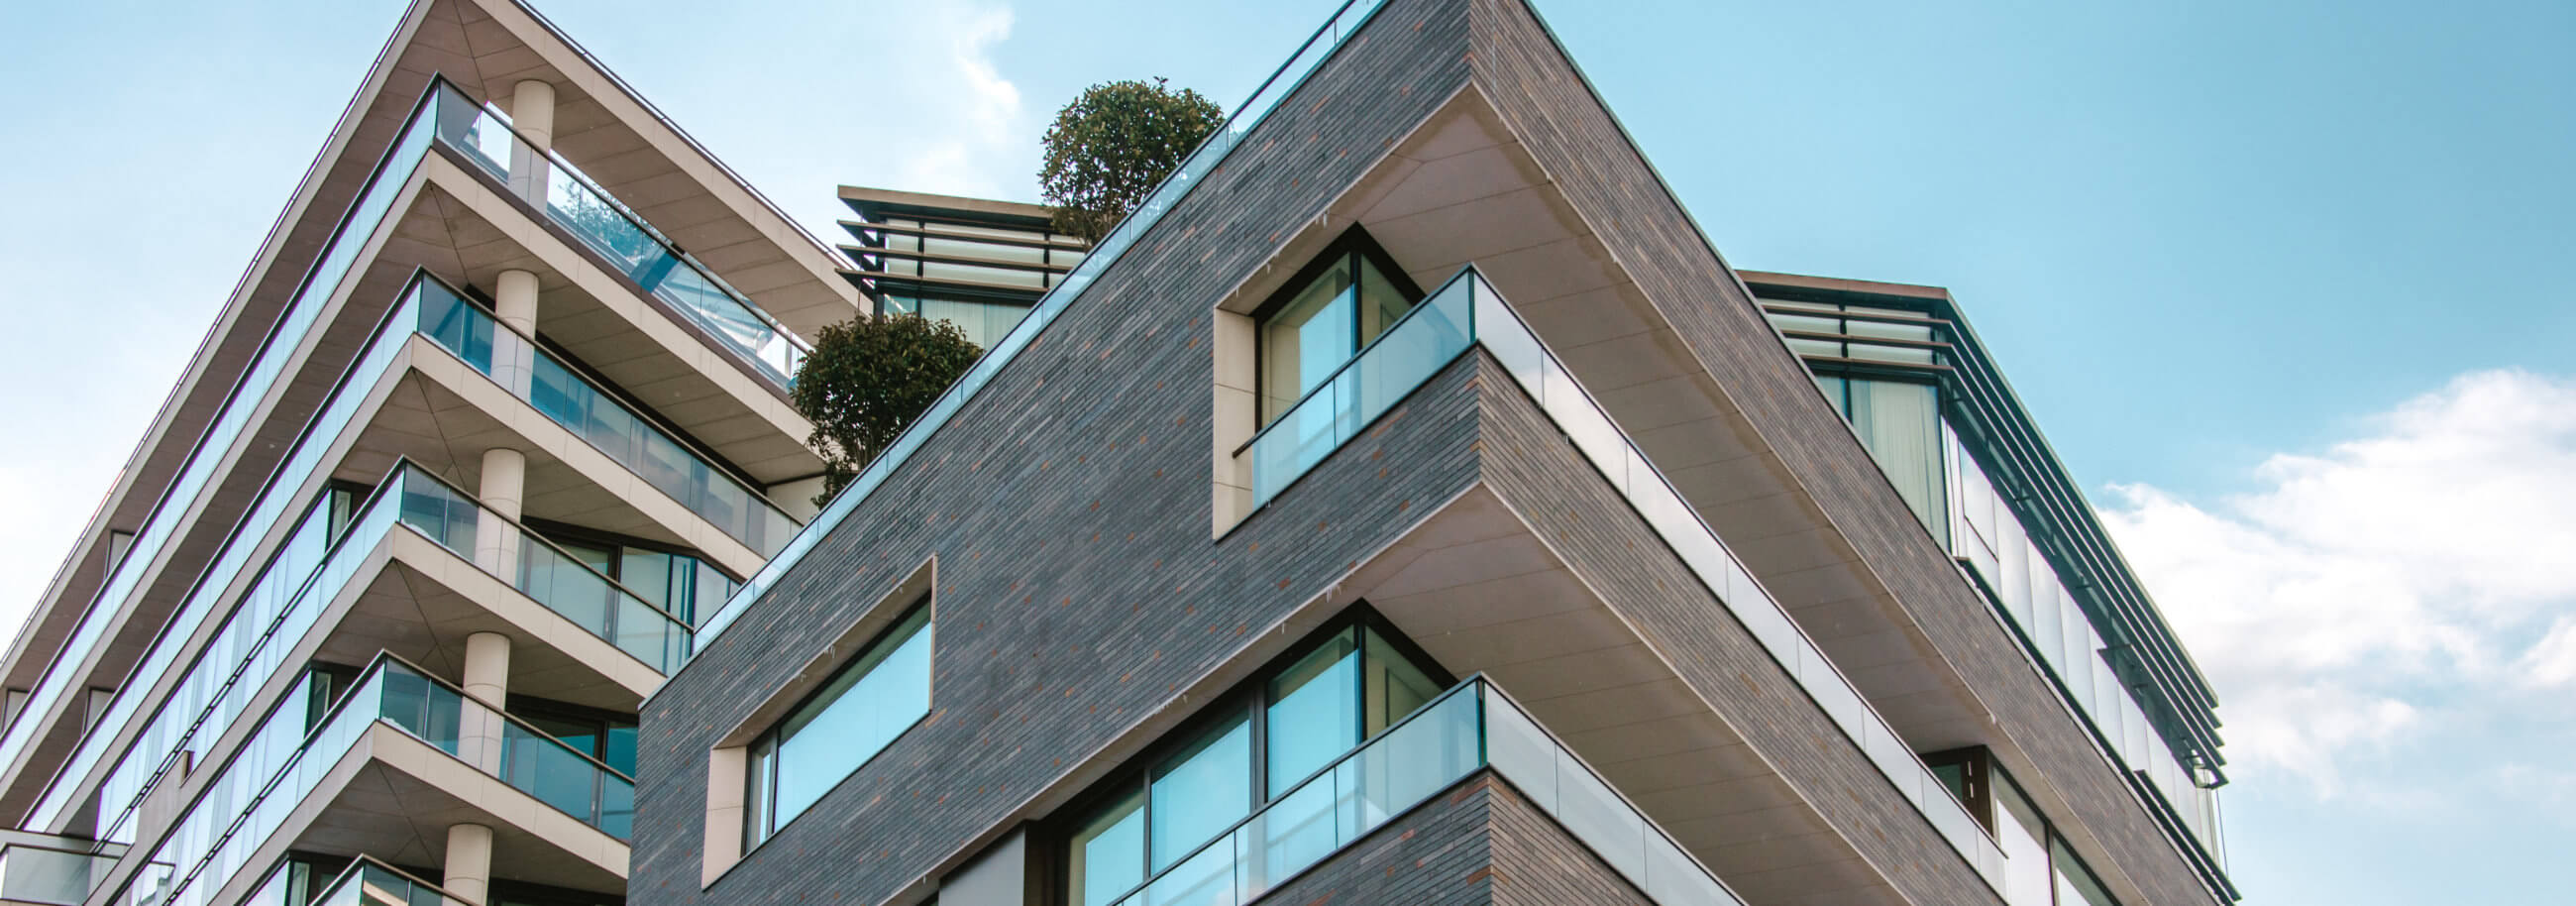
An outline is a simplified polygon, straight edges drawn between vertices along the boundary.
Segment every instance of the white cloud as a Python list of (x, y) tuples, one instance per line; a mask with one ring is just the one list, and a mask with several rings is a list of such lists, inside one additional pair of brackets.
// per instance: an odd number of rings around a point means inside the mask
[(2143, 484), (2114, 486), (2115, 504), (2101, 514), (2221, 693), (2230, 755), (2238, 774), (2281, 769), (2304, 778), (2322, 795), (2337, 795), (2350, 761), (2411, 742), (2451, 719), (2512, 706), (2505, 698), (2576, 685), (2576, 622), (2561, 614), (2576, 603), (2576, 382), (2515, 371), (2469, 373), (2369, 421), (2364, 435), (2318, 453), (2275, 455), (2255, 470), (2261, 489), (2203, 505)]
[(994, 47), (1009, 37), (1015, 17), (1010, 8), (952, 0), (922, 4), (908, 17), (922, 20), (895, 28), (893, 32), (916, 36), (928, 44), (904, 55), (894, 89), (914, 99), (897, 154), (899, 181), (891, 185), (908, 190), (983, 197), (1007, 197), (1033, 167), (1036, 134), (1024, 117), (1020, 92), (995, 66)]

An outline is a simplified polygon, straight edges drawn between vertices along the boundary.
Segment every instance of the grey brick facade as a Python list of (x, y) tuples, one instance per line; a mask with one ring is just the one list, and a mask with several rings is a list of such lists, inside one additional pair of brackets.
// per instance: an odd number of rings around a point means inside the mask
[[(1465, 356), (1234, 532), (1210, 541), (1211, 306), (1428, 115), (1470, 82), (1481, 88), (1691, 347), (1868, 560), (2061, 791), (2156, 902), (2206, 902), (2189, 871), (1898, 497), (1520, 0), (1394, 0), (875, 493), (659, 693), (643, 712), (631, 897), (642, 906), (875, 903), (913, 898), (995, 838), (1107, 770), (1094, 761), (1136, 727), (1187, 715), (1181, 695), (1441, 504), (1482, 481), (1508, 503), (1906, 899), (1925, 904), (1997, 903), (1997, 897), (1579, 456), (1491, 359)], [(709, 887), (699, 883), (709, 750), (717, 740), (926, 558), (938, 562), (932, 714)], [(1473, 779), (1271, 894), (1264, 902), (1644, 903), (1644, 899), (1501, 783)]]

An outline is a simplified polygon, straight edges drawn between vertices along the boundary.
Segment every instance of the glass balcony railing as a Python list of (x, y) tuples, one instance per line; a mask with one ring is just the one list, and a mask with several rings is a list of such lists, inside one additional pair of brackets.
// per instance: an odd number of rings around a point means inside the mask
[[(71, 675), (95, 651), (107, 624), (135, 591), (146, 565), (156, 560), (215, 473), (261, 401), (277, 381), (371, 236), (379, 230), (431, 141), (426, 102), (414, 112), (328, 240), (213, 421), (195, 443), (185, 463), (136, 533), (21, 709), (21, 714), (44, 715), (86, 679)], [(0, 737), (0, 765), (20, 764), (46, 720), (15, 720)], [(237, 574), (250, 554), (249, 545), (230, 544), (200, 577), (199, 587), (223, 588)], [(283, 515), (286, 494), (266, 494), (241, 520), (242, 525), (267, 526)], [(187, 638), (196, 626), (184, 613), (163, 630), (163, 638)], [(285, 465), (278, 474), (300, 474)]]
[(117, 861), (116, 856), (17, 844), (0, 847), (0, 901), (41, 904), (48, 906), (79, 906), (98, 883), (104, 880)]
[[(488, 742), (469, 735), (467, 716), (491, 713), (480, 704), (469, 706), (460, 690), (388, 654), (382, 654), (325, 713), (313, 714), (303, 694), (284, 697), (186, 810), (117, 900), (131, 906), (204, 906), (288, 818), (365, 732), (380, 724), (405, 733), (616, 839), (625, 840), (631, 829), (634, 796), (631, 779), (511, 716), (503, 714), (498, 754), (475, 750)], [(306, 674), (317, 691), (332, 686), (321, 673)]]
[[(642, 418), (519, 335), (502, 328), (443, 286), (417, 279), (387, 323), (428, 335), (489, 376), (497, 356), (521, 367), (504, 386), (660, 490), (765, 557), (792, 538), (798, 525), (764, 498)], [(110, 618), (135, 591), (143, 565), (157, 557), (190, 501), (205, 488), (216, 467), (344, 278), (367, 239), (377, 230), (432, 141), (433, 125), (449, 120), (462, 96), (440, 82), (421, 102), (313, 267), (192, 455), (145, 523), (21, 710), (38, 715), (57, 705), (75, 682), (65, 665), (78, 665), (95, 650)], [(201, 575), (130, 677), (162, 677), (178, 654), (174, 640), (186, 640), (218, 613), (218, 599), (247, 566), (265, 529), (286, 517), (294, 491), (316, 472), (332, 438), (346, 428), (365, 399), (364, 385), (352, 392), (350, 375), (379, 376), (400, 351), (407, 333), (380, 326), (374, 343), (348, 371), (240, 521), (238, 529)], [(102, 720), (96, 720), (33, 814), (53, 822), (81, 800), (76, 781), (100, 760), (118, 730), (134, 718), (142, 694), (119, 694)], [(0, 764), (19, 763), (44, 721), (21, 719), (0, 732)], [(300, 556), (318, 556), (319, 540), (299, 533)], [(143, 692), (150, 685), (128, 682), (119, 687)], [(228, 681), (218, 677), (199, 693)], [(424, 294), (442, 301), (416, 303)], [(463, 124), (475, 117), (453, 114)]]
[(1117, 902), (1119, 906), (1234, 906), (1251, 903), (1480, 769), (1490, 768), (1656, 903), (1697, 906), (1741, 903), (1724, 885), (1494, 685), (1479, 675), (1462, 683), (1147, 881)]
[[(406, 462), (398, 464), (348, 522), (348, 528), (330, 543), (323, 562), (295, 584), (292, 596), (270, 596), (255, 588), (251, 605), (238, 611), (206, 651), (242, 654), (229, 662), (200, 660), (201, 673), (225, 684), (197, 708), (167, 707), (101, 786), (98, 796), (105, 839), (132, 842), (130, 819), (169, 767), (171, 754), (195, 742), (200, 749), (228, 726), (319, 618), (321, 610), (344, 591), (385, 535), (399, 524), (474, 562), (482, 532), (505, 530), (517, 537), (515, 562), (506, 569), (510, 584), (542, 605), (662, 673), (675, 669), (687, 654), (688, 627), (544, 539), (517, 526), (426, 471)], [(318, 501), (307, 528), (320, 525), (331, 513)], [(197, 670), (183, 684), (183, 689), (197, 684)], [(481, 563), (488, 573), (498, 565)]]
[(799, 561), (808, 550), (861, 503), (1006, 366), (1169, 211), (1226, 158), (1275, 107), (1381, 8), (1386, 0), (1346, 0), (1337, 11), (1231, 115), (1226, 124), (1183, 160), (1138, 208), (1116, 226), (1006, 334), (998, 340), (910, 426), (823, 508), (813, 521), (699, 626), (699, 641), (702, 648)]
[[(779, 387), (789, 387), (808, 349), (803, 340), (773, 320), (745, 297), (678, 250), (676, 245), (570, 164), (554, 154), (514, 154), (514, 150), (534, 150), (497, 111), (473, 101), (443, 79), (434, 85), (438, 115), (437, 139), (504, 184), (543, 188), (537, 205), (548, 220), (568, 231), (622, 274), (717, 339)], [(522, 169), (541, 172), (513, 172), (514, 162)]]
[(401, 325), (413, 328), (677, 502), (756, 553), (769, 557), (792, 537), (800, 525), (755, 490), (713, 464), (553, 356), (434, 279), (422, 275), (404, 300), (415, 316)]
[(1982, 877), (2000, 884), (2004, 858), (1991, 837), (1751, 574), (1499, 295), (1470, 266), (1455, 276), (1256, 437), (1250, 447), (1256, 500), (1265, 503), (1386, 412), (1419, 384), (1475, 345), (1483, 347), (1616, 489), (1855, 745)]
[[(520, 396), (718, 527), (776, 540), (787, 537), (793, 522), (624, 408), (612, 407), (608, 397), (423, 273), (387, 314), (374, 340), (336, 387), (252, 509), (250, 525), (273, 526), (294, 492), (322, 468), (335, 438), (348, 428), (377, 379), (392, 367), (416, 333), (426, 335)], [(322, 581), (334, 546), (327, 506), (310, 502), (207, 650), (229, 656), (194, 664), (98, 790), (100, 838), (125, 840), (125, 820), (176, 751), (210, 725), (219, 733), (278, 666), (273, 662), (312, 622), (347, 576)], [(512, 585), (666, 675), (689, 654), (689, 626), (526, 532)], [(215, 614), (262, 532), (237, 533), (207, 576), (198, 583), (131, 676), (158, 678), (174, 667), (183, 640)], [(100, 763), (150, 691), (151, 683), (128, 683), (54, 778), (34, 814), (53, 823), (82, 801), (80, 782)], [(415, 495), (444, 485), (413, 469)], [(470, 538), (449, 547), (471, 561), (476, 550)], [(381, 531), (380, 525), (356, 550), (367, 551)], [(453, 490), (464, 513), (477, 505)], [(422, 524), (413, 525), (435, 540), (448, 541)]]
[(234, 906), (444, 906), (466, 902), (431, 884), (373, 858), (360, 855), (334, 878), (315, 878), (312, 864), (287, 859), (271, 870), (251, 894), (237, 902)]

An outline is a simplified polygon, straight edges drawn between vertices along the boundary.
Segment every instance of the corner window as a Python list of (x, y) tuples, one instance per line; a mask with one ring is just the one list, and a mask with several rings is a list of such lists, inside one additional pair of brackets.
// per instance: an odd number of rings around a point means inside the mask
[(845, 777), (857, 770), (930, 712), (932, 620), (926, 597), (775, 725), (751, 742), (747, 756), (745, 850), (757, 845), (798, 816)]
[(1821, 390), (1850, 425), (1869, 453), (1929, 531), (1946, 546), (1950, 542), (1939, 386), (1933, 384), (1896, 380), (1821, 375), (1814, 378)]
[[(1357, 619), (1323, 634), (1262, 673), (1165, 746), (1140, 759), (1143, 769), (1107, 785), (1067, 828), (1067, 902), (1073, 906), (1107, 906), (1167, 870), (1182, 874), (1195, 870), (1174, 868), (1268, 803), (1289, 792), (1438, 695), (1448, 684), (1434, 678), (1434, 668), (1380, 627)], [(1282, 830), (1278, 845), (1301, 846), (1295, 832)], [(1209, 884), (1231, 884), (1230, 877), (1210, 876)]]
[(1420, 301), (1422, 294), (1385, 251), (1356, 226), (1288, 282), (1286, 287), (1256, 311), (1259, 403), (1258, 424), (1263, 427), (1278, 419)]

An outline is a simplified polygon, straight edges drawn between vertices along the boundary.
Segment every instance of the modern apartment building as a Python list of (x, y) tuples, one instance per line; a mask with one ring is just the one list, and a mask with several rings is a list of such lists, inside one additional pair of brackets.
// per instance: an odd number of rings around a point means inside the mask
[[(1034, 302), (924, 417), (722, 606), (698, 621), (694, 656), (641, 707), (632, 896), (651, 906), (835, 903), (1116, 906), (1354, 903), (1647, 903), (2182, 904), (2231, 902), (2213, 790), (2224, 782), (2213, 696), (1946, 294), (1938, 289), (1734, 271), (1712, 247), (1524, 0), (1359, 0), (1346, 4), (1139, 210), (1065, 272), (1023, 267)], [(931, 215), (983, 204), (850, 189), (853, 278), (892, 310), (927, 296), (935, 265), (985, 265), (929, 246)]]
[(1050, 209), (1036, 205), (910, 192), (842, 186), (838, 195), (857, 217), (839, 222), (853, 241), (837, 246), (853, 265), (842, 273), (865, 293), (865, 305), (879, 314), (915, 314), (956, 324), (974, 344), (987, 349), (1007, 333), (1082, 260), (1087, 245), (1080, 238), (1052, 231)]
[(689, 656), (693, 623), (790, 541), (810, 514), (823, 467), (786, 395), (806, 335), (861, 310), (839, 260), (537, 14), (514, 0), (421, 0), (402, 10), (396, 27), (138, 448), (0, 664), (9, 708), (0, 761), (0, 900), (56, 906), (356, 903), (607, 906), (624, 902), (631, 869), (638, 704)]
[[(107, 501), (0, 666), (9, 715), (0, 751), (0, 902), (90, 906), (950, 904), (1128, 906), (1347, 903), (2229, 903), (2215, 788), (2225, 783), (2212, 695), (1945, 291), (1730, 269), (1523, 0), (1351, 0), (1145, 206), (1095, 247), (1050, 231), (1043, 207), (843, 186), (849, 240), (833, 255), (517, 0), (425, 0), (411, 7)], [(809, 427), (784, 401), (805, 334), (864, 310), (953, 321), (988, 352), (890, 451), (820, 512)]]

